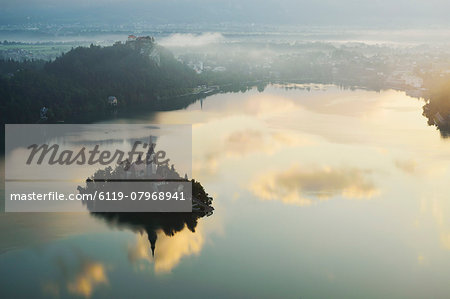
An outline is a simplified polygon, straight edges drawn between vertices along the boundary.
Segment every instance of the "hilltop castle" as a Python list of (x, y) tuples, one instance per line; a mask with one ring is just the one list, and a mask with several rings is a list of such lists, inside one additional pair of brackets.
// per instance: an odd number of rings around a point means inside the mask
[(125, 44), (130, 47), (134, 49), (139, 51), (140, 53), (144, 55), (148, 55), (150, 59), (154, 61), (159, 67), (160, 65), (160, 54), (156, 46), (155, 40), (154, 37), (146, 36), (136, 37), (138, 36), (133, 35), (129, 35), (127, 40)]

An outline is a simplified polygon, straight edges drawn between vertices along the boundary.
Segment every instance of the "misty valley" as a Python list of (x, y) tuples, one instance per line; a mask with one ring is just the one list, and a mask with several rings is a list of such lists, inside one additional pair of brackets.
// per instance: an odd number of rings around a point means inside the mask
[(115, 0), (84, 1), (20, 0), (0, 3), (0, 148), (0, 298), (450, 298), (450, 206), (448, 187), (450, 179), (450, 58), (449, 1), (384, 1), (232, 0), (228, 1), (178, 0), (169, 1)]

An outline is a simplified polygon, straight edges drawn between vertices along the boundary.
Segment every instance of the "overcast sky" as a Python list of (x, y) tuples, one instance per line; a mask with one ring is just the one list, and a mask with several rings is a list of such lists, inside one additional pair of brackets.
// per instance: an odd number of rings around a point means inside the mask
[(223, 1), (213, 0), (94, 0), (0, 0), (1, 6), (0, 15), (2, 24), (15, 23), (23, 23), (29, 21), (41, 21), (71, 23), (79, 21), (86, 22), (96, 22), (121, 23), (143, 21), (156, 24), (173, 23), (216, 23), (220, 22), (241, 23), (290, 24), (303, 25), (350, 25), (373, 26), (401, 26), (450, 25), (450, 0), (319, 0), (315, 1), (307, 0), (229, 0)]

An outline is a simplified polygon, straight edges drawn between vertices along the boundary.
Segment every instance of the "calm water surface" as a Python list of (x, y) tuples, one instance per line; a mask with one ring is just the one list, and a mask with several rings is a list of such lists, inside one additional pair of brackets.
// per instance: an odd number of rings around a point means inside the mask
[(421, 297), (448, 298), (450, 294), (450, 168), (450, 141), (441, 138), (439, 132), (427, 125), (421, 109), (423, 102), (396, 91), (371, 92), (341, 90), (333, 86), (314, 86), (309, 90), (269, 86), (263, 93), (254, 90), (244, 93), (214, 95), (183, 110), (142, 114), (138, 116), (111, 120), (106, 123), (124, 123), (193, 124), (193, 175), (214, 198), (215, 214), (200, 219), (194, 233), (186, 228), (170, 237), (159, 230), (153, 258), (147, 233), (124, 228), (86, 214), (0, 214), (0, 297), (100, 297), (104, 298), (147, 297), (239, 297), (352, 298)]

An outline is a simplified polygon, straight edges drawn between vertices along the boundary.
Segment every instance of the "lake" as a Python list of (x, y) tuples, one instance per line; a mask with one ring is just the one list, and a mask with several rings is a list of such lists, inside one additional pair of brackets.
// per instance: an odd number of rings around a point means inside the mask
[(199, 219), (194, 233), (186, 227), (170, 236), (158, 230), (154, 257), (146, 232), (127, 228), (86, 213), (19, 214), (9, 213), (0, 214), (0, 297), (99, 297), (103, 298), (150, 297), (170, 298), (175, 296), (198, 297), (343, 298), (418, 297), (444, 298), (450, 295), (450, 167), (450, 141), (442, 138), (436, 129), (427, 125), (427, 119), (421, 115), (424, 101), (409, 97), (400, 91), (345, 90), (331, 85), (270, 85), (262, 93), (254, 89), (244, 93), (216, 94), (189, 105), (186, 109), (160, 112), (140, 112), (135, 115), (102, 121), (108, 123), (192, 124), (192, 173), (213, 198), (214, 215)]

